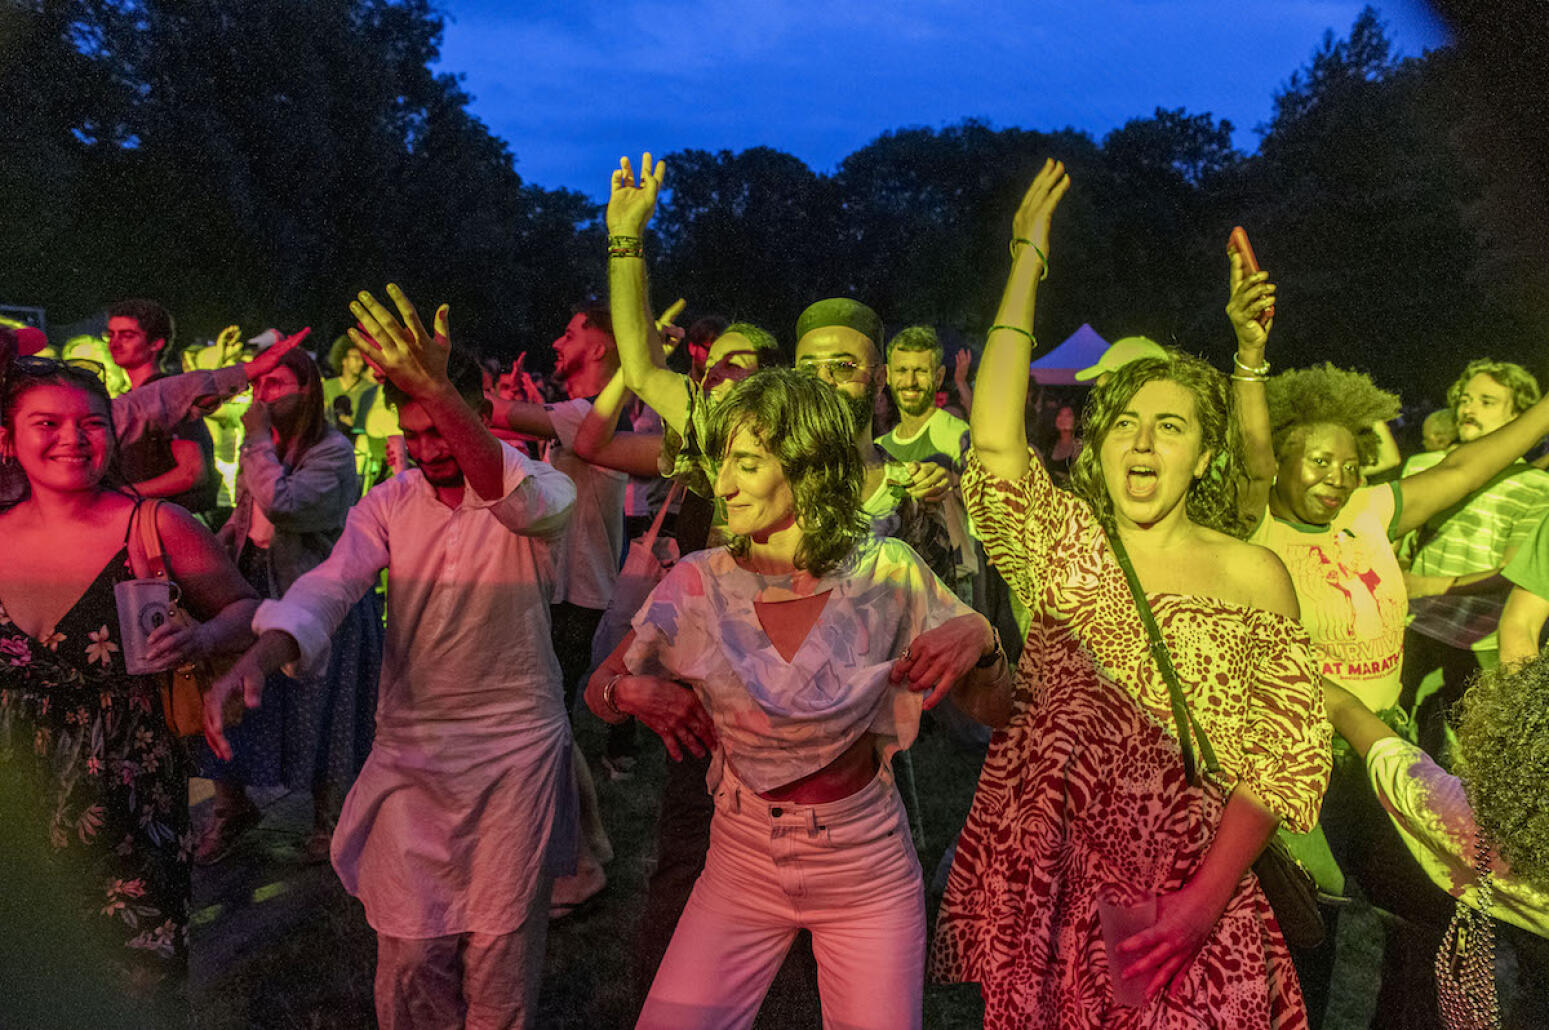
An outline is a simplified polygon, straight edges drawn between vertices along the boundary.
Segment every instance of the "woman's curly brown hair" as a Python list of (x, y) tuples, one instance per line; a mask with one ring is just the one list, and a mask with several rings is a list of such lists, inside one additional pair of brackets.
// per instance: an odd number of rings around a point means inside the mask
[(1166, 358), (1145, 358), (1125, 364), (1105, 385), (1095, 388), (1088, 397), (1083, 416), (1082, 438), (1087, 441), (1072, 467), (1071, 488), (1087, 501), (1104, 522), (1112, 520), (1113, 508), (1102, 473), (1099, 455), (1105, 437), (1141, 386), (1153, 381), (1172, 381), (1188, 390), (1195, 400), (1196, 417), (1202, 433), (1202, 449), (1214, 455), (1206, 472), (1191, 484), (1186, 497), (1186, 513), (1192, 522), (1241, 538), (1249, 531), (1238, 511), (1238, 497), (1244, 481), (1241, 438), (1227, 377), (1199, 358), (1169, 349)]
[[(796, 566), (820, 577), (837, 567), (871, 531), (862, 509), (864, 469), (854, 441), (855, 426), (849, 411), (837, 391), (815, 377), (788, 369), (765, 369), (736, 384), (716, 405), (709, 419), (705, 451), (719, 465), (737, 431), (746, 427), (779, 463), (793, 492), (797, 522), (803, 534), (795, 556)], [(746, 553), (749, 539), (735, 536), (729, 546), (736, 555)]]
[(1401, 406), (1399, 395), (1377, 388), (1368, 375), (1326, 364), (1288, 371), (1269, 379), (1266, 388), (1273, 447), (1278, 460), (1283, 454), (1288, 440), (1296, 430), (1313, 425), (1330, 424), (1344, 428), (1354, 436), (1361, 465), (1372, 465), (1377, 457), (1380, 442), (1372, 424), (1396, 418)]
[(1456, 707), (1458, 745), (1455, 770), (1462, 781), (1477, 823), (1489, 836), (1516, 878), (1549, 892), (1549, 652), (1519, 664), (1497, 667), (1480, 673)]

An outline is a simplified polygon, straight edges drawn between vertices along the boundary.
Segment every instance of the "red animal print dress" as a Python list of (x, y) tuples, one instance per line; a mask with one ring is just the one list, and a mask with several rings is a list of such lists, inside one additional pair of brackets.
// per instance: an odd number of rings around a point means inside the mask
[[(1123, 905), (1179, 889), (1197, 868), (1221, 821), (1225, 800), (1219, 788), (1191, 786), (1186, 780), (1167, 693), (1123, 574), (1089, 505), (1054, 487), (1036, 457), (1017, 483), (993, 478), (972, 455), (961, 487), (990, 557), (1031, 612), (1031, 626), (1016, 677), (1014, 718), (993, 740), (943, 900), (930, 964), (936, 981), (978, 982), (985, 998), (985, 1028), (1242, 1027), (1303, 1028), (1308, 1019), (1286, 944), (1254, 875), (1245, 876), (1201, 951), (1168, 988), (1139, 1009), (1115, 1006), (1096, 905), (1100, 893)], [(1329, 774), (1331, 729), (1325, 718), (1307, 635), (1296, 620), (1199, 596), (1156, 594), (1149, 598), (1192, 709), (1212, 740), (1227, 784), (1244, 783), (1294, 831), (1313, 826)]]

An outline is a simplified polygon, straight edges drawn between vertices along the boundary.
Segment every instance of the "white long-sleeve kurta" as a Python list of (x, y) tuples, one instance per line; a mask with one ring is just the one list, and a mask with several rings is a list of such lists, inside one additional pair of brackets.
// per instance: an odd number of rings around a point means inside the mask
[(575, 487), (565, 475), (504, 445), (503, 497), (483, 500), (469, 487), (459, 508), (444, 506), (419, 470), (410, 470), (373, 489), (349, 513), (344, 532), (326, 561), (297, 580), (281, 601), (264, 602), (254, 618), (254, 631), (281, 630), (296, 638), (302, 654), (297, 673), (311, 671), (327, 660), (329, 637), (352, 604), (388, 569), (386, 638), (373, 748), (345, 803), (332, 843), (333, 865), (347, 890), (362, 900), (369, 923), (381, 934), (416, 939), (465, 932), (508, 933), (517, 929), (541, 874), (570, 872), (574, 864), (575, 798), (569, 768), (570, 732), (562, 701), (560, 670), (552, 649), (549, 606), (555, 583), (549, 547), (563, 528), (576, 498)]

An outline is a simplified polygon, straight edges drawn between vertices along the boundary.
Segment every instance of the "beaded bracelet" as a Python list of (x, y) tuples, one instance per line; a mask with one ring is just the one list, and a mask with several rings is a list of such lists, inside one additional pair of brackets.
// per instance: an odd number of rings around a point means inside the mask
[(1046, 280), (1049, 273), (1049, 264), (1046, 254), (1029, 239), (1020, 237), (1013, 237), (1010, 242), (1009, 247), (1012, 258), (1016, 258), (1016, 247), (1018, 243), (1031, 246), (1041, 263), (1040, 276), (1040, 281)]
[(608, 237), (608, 253), (610, 258), (643, 257), (643, 245), (640, 237), (623, 235), (613, 235)]
[(1248, 374), (1262, 377), (1267, 376), (1270, 370), (1270, 364), (1266, 358), (1262, 365), (1256, 367), (1245, 365), (1234, 351), (1233, 357), (1234, 365), (1243, 372)]
[(989, 329), (990, 332), (1000, 329), (1011, 331), (1026, 337), (1032, 344), (1035, 348), (1037, 345), (1037, 340), (1031, 332), (1016, 326), (1001, 324), (994, 324)]

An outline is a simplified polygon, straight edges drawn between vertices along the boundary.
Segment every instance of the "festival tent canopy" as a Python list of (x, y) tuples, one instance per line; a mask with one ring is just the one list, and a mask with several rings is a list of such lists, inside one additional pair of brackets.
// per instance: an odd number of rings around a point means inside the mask
[(1031, 369), (1035, 381), (1043, 385), (1077, 385), (1075, 373), (1096, 364), (1109, 345), (1089, 324), (1084, 323), (1054, 350), (1032, 362)]

